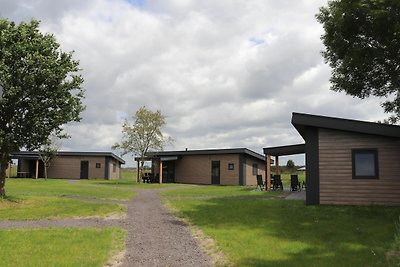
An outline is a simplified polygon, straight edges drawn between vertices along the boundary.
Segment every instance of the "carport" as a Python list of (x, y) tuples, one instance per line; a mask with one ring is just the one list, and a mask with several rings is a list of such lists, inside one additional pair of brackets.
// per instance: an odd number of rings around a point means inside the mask
[(298, 144), (294, 145), (288, 145), (284, 146), (268, 147), (263, 149), (266, 159), (266, 174), (267, 190), (270, 191), (271, 183), (271, 157), (275, 157), (275, 174), (279, 175), (279, 156), (284, 156), (300, 154), (304, 154), (305, 152), (305, 144)]

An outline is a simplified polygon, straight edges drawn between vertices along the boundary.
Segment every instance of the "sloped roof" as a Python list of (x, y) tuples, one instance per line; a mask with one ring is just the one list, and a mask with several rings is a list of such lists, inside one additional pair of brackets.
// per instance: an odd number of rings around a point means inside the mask
[(400, 138), (400, 126), (355, 120), (340, 118), (324, 116), (292, 112), (292, 124), (304, 138), (305, 130), (306, 127), (313, 127), (331, 129), (352, 132), (375, 135)]
[[(87, 152), (67, 151), (58, 151), (57, 154), (59, 156), (88, 156), (107, 157), (111, 157), (119, 161), (120, 163), (125, 164), (125, 160), (111, 152)], [(10, 154), (11, 158), (21, 158), (34, 159), (38, 159), (39, 157), (39, 152), (37, 151), (20, 151), (18, 152), (14, 152)]]
[(290, 155), (301, 154), (305, 153), (305, 144), (298, 144), (294, 145), (290, 145), (271, 147), (263, 148), (264, 154), (274, 156), (283, 156)]

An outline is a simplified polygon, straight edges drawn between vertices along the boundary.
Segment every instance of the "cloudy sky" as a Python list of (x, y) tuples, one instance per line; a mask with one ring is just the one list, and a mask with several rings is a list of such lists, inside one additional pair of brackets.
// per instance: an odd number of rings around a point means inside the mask
[[(73, 138), (63, 141), (63, 150), (96, 151), (110, 151), (112, 145), (120, 140), (122, 119), (132, 116), (139, 107), (144, 105), (152, 110), (160, 109), (167, 119), (168, 126), (163, 131), (174, 138), (175, 143), (166, 150), (246, 147), (262, 154), (262, 147), (300, 143), (304, 141), (290, 123), (292, 111), (372, 121), (380, 120), (386, 117), (379, 106), (379, 99), (360, 100), (329, 90), (330, 69), (324, 62), (320, 52), (323, 48), (321, 40), (322, 28), (314, 17), (319, 7), (326, 5), (326, 0), (251, 0), (247, 1), (231, 0), (85, 0), (0, 0), (0, 16), (16, 22), (29, 21), (32, 17), (41, 20), (41, 31), (53, 33), (64, 51), (75, 51), (74, 58), (79, 60), (85, 82), (86, 98), (84, 102), (87, 107), (83, 113), (81, 122), (68, 125), (65, 129)], [(295, 157), (295, 162), (301, 165), (302, 157)]]

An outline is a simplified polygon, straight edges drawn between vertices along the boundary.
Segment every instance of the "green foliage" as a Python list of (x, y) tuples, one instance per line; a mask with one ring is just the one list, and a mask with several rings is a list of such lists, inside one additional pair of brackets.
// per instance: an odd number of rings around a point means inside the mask
[(115, 228), (97, 229), (90, 228), (86, 229), (66, 228), (59, 229), (52, 228), (48, 229), (29, 229), (7, 230), (0, 230), (0, 258), (2, 259), (1, 266), (8, 267), (25, 266), (25, 267), (48, 266), (76, 266), (95, 267), (105, 266), (106, 261), (114, 254), (118, 251), (123, 250), (125, 233), (123, 230)]
[(293, 170), (295, 168), (295, 164), (293, 160), (288, 160), (286, 166), (289, 170)]
[(136, 111), (133, 124), (130, 124), (128, 120), (125, 120), (122, 129), (123, 137), (121, 143), (113, 145), (113, 149), (121, 149), (124, 155), (130, 153), (142, 157), (150, 150), (162, 150), (165, 144), (169, 140), (163, 134), (161, 130), (166, 125), (166, 121), (160, 110), (154, 112), (142, 106), (140, 109)]
[[(165, 144), (173, 141), (171, 138), (167, 138), (162, 134), (162, 129), (166, 124), (165, 116), (158, 110), (154, 112), (143, 106), (135, 112), (134, 121), (131, 125), (126, 119), (122, 127), (122, 132), (123, 136), (121, 142), (114, 144), (113, 149), (121, 149), (124, 154), (132, 154), (141, 158), (145, 157), (147, 152), (153, 150), (163, 150)], [(140, 169), (143, 174), (143, 160)], [(140, 181), (140, 177), (137, 177), (137, 181)]]
[(389, 118), (389, 122), (393, 123), (400, 119), (400, 0), (344, 0), (336, 1), (330, 0), (327, 7), (322, 7), (316, 17), (319, 22), (323, 25), (325, 32), (322, 37), (326, 50), (322, 53), (326, 61), (332, 67), (331, 89), (337, 91), (343, 91), (352, 96), (363, 98), (374, 96), (387, 98), (382, 104), (385, 112), (394, 114)]
[(245, 197), (241, 196), (233, 197), (220, 191), (219, 197), (207, 198), (198, 198), (200, 187), (192, 189), (192, 199), (185, 191), (184, 198), (167, 198), (163, 199), (177, 211), (179, 215), (185, 218), (198, 227), (208, 236), (213, 238), (221, 251), (226, 255), (232, 266), (387, 266), (386, 252), (390, 249), (396, 222), (400, 213), (400, 208), (396, 207), (368, 206), (305, 206), (303, 201), (285, 200), (276, 198)]
[[(3, 167), (8, 162), (9, 153), (24, 148), (29, 150), (36, 149), (45, 142), (50, 134), (54, 133), (59, 136), (65, 136), (62, 132), (62, 126), (71, 121), (79, 121), (81, 112), (84, 108), (82, 104), (83, 92), (81, 85), (84, 79), (76, 72), (80, 71), (78, 61), (72, 59), (72, 52), (62, 52), (53, 35), (49, 34), (44, 34), (39, 31), (39, 21), (33, 20), (29, 23), (22, 22), (18, 25), (5, 19), (0, 19), (0, 85), (2, 92), (0, 100), (0, 162)], [(5, 171), (1, 167), (0, 178), (0, 195), (4, 195)]]

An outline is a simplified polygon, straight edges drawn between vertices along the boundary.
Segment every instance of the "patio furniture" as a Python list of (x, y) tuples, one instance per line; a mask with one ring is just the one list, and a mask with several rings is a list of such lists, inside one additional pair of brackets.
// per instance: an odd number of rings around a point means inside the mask
[(302, 181), (302, 189), (306, 189), (306, 181)]
[(301, 191), (301, 187), (300, 183), (298, 179), (298, 175), (296, 173), (295, 175), (291, 175), (291, 191), (299, 191), (297, 190)]
[(274, 175), (273, 184), (273, 190), (275, 190), (279, 189), (283, 191), (283, 184), (281, 178), (281, 176), (279, 175)]
[(258, 175), (256, 176), (257, 178), (257, 188), (258, 188), (262, 191), (263, 191), (264, 185), (262, 178), (262, 175)]

